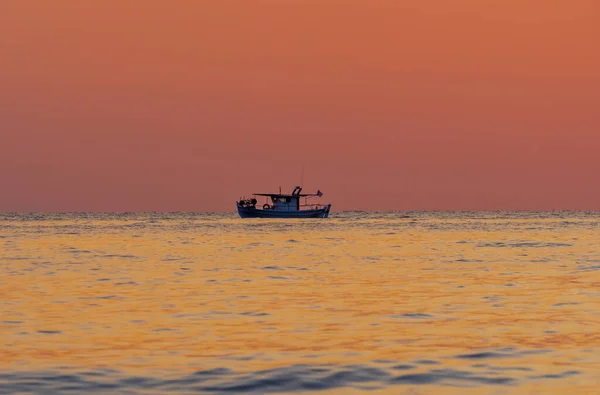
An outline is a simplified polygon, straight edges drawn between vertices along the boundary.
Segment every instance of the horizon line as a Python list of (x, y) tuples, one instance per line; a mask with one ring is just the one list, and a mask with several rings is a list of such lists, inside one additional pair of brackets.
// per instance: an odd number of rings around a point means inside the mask
[[(476, 209), (472, 210), (462, 209), (418, 209), (396, 210), (346, 210), (332, 211), (331, 214), (338, 213), (396, 213), (419, 212), (423, 213), (432, 212), (447, 212), (470, 213), (514, 212), (600, 212), (600, 208), (595, 209)], [(128, 211), (123, 211), (0, 211), (0, 215), (7, 214), (237, 214), (237, 211), (171, 211), (167, 210), (141, 211)]]

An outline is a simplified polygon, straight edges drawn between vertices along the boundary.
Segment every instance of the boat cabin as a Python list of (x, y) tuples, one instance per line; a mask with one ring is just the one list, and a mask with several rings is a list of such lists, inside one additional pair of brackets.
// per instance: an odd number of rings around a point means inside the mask
[(295, 211), (300, 209), (300, 200), (298, 196), (284, 195), (272, 195), (271, 198), (272, 203), (271, 210), (290, 211)]
[(301, 187), (297, 186), (291, 194), (254, 194), (257, 196), (266, 196), (270, 198), (272, 204), (268, 204), (263, 205), (263, 209), (279, 211), (300, 211), (300, 198), (303, 196), (310, 196), (308, 195), (300, 193), (302, 189)]

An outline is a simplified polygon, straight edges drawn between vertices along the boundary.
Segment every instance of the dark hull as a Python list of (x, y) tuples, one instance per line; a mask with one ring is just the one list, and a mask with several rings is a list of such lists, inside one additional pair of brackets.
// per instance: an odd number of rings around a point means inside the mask
[(328, 217), (331, 205), (326, 206), (322, 209), (310, 210), (286, 211), (268, 210), (246, 207), (241, 207), (238, 202), (237, 206), (238, 212), (241, 218), (326, 218)]

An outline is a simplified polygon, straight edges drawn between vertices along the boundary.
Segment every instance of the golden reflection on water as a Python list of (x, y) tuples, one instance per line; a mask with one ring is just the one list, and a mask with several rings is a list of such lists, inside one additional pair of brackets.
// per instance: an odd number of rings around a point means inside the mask
[[(499, 393), (569, 392), (595, 393), (600, 382), (600, 234), (597, 217), (573, 219), (565, 226), (563, 218), (477, 219), (444, 218), (338, 219), (282, 222), (225, 218), (206, 220), (202, 216), (151, 221), (146, 218), (48, 219), (44, 221), (1, 221), (0, 322), (0, 371), (34, 371), (64, 367), (85, 370), (112, 368), (128, 374), (151, 375), (156, 372), (186, 374), (203, 369), (226, 367), (233, 370), (254, 371), (300, 364), (415, 364), (415, 373), (438, 368), (476, 371), (482, 363), (506, 370), (511, 377), (521, 381), (514, 388), (493, 387)], [(473, 359), (457, 356), (512, 347), (504, 357)], [(529, 379), (533, 376), (558, 374), (576, 370), (575, 375), (553, 379)], [(466, 388), (436, 387), (436, 392), (463, 394)], [(468, 393), (489, 393), (490, 387), (478, 385)], [(427, 393), (433, 387), (415, 386), (415, 393)], [(384, 388), (378, 392), (397, 393), (398, 388)], [(331, 391), (351, 394), (349, 387)]]

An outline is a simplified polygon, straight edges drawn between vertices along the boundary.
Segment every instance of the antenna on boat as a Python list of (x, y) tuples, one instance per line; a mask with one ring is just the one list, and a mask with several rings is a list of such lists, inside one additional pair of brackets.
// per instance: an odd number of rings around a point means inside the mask
[(304, 186), (303, 182), (304, 174), (304, 165), (302, 165), (301, 180), (300, 184), (298, 184), (302, 187)]

